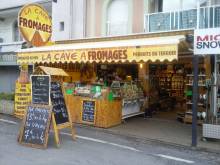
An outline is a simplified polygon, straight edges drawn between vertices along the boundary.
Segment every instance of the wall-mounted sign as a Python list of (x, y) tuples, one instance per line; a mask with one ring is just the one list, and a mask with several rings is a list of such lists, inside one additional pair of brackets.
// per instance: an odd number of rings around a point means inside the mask
[(95, 122), (95, 116), (96, 112), (95, 101), (91, 100), (83, 100), (82, 103), (82, 113), (81, 111), (82, 122), (91, 123), (89, 124), (94, 124)]
[(24, 6), (21, 10), (20, 10), (18, 18), (18, 25), (21, 33), (25, 40), (30, 43), (34, 46), (41, 46), (46, 44), (49, 40), (51, 36), (52, 32), (52, 24), (51, 19), (46, 10), (42, 7), (36, 4), (32, 4)]
[(220, 28), (211, 28), (209, 29), (196, 29), (194, 32), (194, 54), (197, 55), (215, 54), (219, 54), (220, 52)]

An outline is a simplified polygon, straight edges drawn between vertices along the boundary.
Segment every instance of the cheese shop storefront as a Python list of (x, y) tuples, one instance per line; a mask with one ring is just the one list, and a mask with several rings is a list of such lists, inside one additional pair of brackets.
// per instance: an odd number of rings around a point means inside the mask
[(148, 105), (149, 97), (147, 93), (149, 92), (149, 73), (146, 68), (147, 63), (158, 63), (177, 61), (178, 57), (178, 45), (184, 36), (180, 35), (176, 36), (147, 38), (129, 39), (123, 39), (118, 38), (111, 40), (107, 38), (104, 40), (77, 40), (72, 43), (58, 44), (33, 48), (22, 49), (17, 52), (17, 62), (21, 65), (33, 65), (36, 71), (40, 66), (63, 69), (68, 75), (58, 80), (62, 82), (63, 89), (63, 93), (65, 97), (65, 101), (71, 115), (72, 121), (77, 123), (93, 125), (94, 126), (106, 128), (121, 124), (122, 120), (137, 115), (144, 114)]

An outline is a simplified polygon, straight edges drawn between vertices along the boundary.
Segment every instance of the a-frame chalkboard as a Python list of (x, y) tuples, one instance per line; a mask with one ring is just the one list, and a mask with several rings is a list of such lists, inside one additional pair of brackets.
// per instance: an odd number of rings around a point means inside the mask
[(69, 122), (69, 116), (65, 102), (64, 96), (62, 92), (62, 87), (60, 83), (58, 82), (51, 82), (51, 91), (50, 95), (51, 101), (53, 108), (53, 110), (52, 110), (55, 116), (56, 124), (62, 124), (68, 122)]
[(52, 110), (53, 111), (52, 115), (52, 119), (55, 136), (55, 138), (57, 146), (58, 148), (60, 145), (59, 134), (59, 130), (65, 128), (70, 128), (72, 134), (72, 138), (75, 140), (76, 139), (75, 134), (75, 129), (73, 126), (72, 119), (71, 121), (70, 113), (67, 107), (66, 108), (65, 99), (62, 91), (62, 87), (61, 83), (56, 81), (57, 82), (51, 82), (51, 91), (50, 95), (52, 107), (53, 107)]
[(18, 141), (19, 139), (19, 143), (32, 147), (39, 148), (46, 148), (47, 146), (48, 139), (49, 129), (51, 118), (52, 110), (50, 106), (42, 105), (29, 105), (25, 114), (25, 116), (23, 119), (22, 125), (20, 129), (19, 136)]

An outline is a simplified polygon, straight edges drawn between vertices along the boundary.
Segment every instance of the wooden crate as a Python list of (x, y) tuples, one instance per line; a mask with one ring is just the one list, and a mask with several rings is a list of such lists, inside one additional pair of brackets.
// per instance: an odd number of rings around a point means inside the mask
[[(184, 123), (188, 124), (192, 124), (192, 116), (186, 115), (184, 119)], [(204, 124), (203, 123), (203, 121), (201, 120), (197, 120), (197, 124), (200, 125)]]
[(120, 100), (111, 101), (105, 100), (99, 100), (98, 103), (97, 111), (96, 120), (95, 126), (104, 128), (108, 128), (113, 126), (121, 124), (122, 114), (122, 104)]
[(72, 120), (72, 122), (77, 123), (82, 123), (81, 119), (80, 115), (81, 117), (81, 97), (69, 95), (66, 95), (65, 97), (66, 105), (70, 113)]

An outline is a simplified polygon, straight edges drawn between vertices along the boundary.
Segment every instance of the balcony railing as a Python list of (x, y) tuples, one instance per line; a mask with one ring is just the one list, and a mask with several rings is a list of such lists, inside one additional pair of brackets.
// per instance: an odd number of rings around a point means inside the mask
[(176, 11), (168, 12), (161, 12), (159, 13), (145, 14), (144, 20), (145, 18), (145, 31), (148, 32), (161, 32), (165, 31), (184, 30), (193, 29), (197, 27), (197, 18), (198, 20), (199, 28), (213, 28), (220, 27), (220, 6), (212, 6), (208, 7), (202, 7), (198, 9), (193, 9)]
[(0, 66), (7, 65), (17, 65), (16, 59), (17, 61), (17, 59), (15, 51), (21, 48), (22, 46), (22, 42), (14, 42), (10, 43), (0, 43)]
[(3, 43), (0, 43), (0, 52), (13, 52), (19, 49), (21, 49), (22, 45), (23, 42), (22, 41), (20, 42)]
[(17, 59), (16, 54), (12, 52), (11, 53), (9, 52), (7, 53), (0, 53), (0, 66), (5, 65), (17, 65), (16, 61)]

